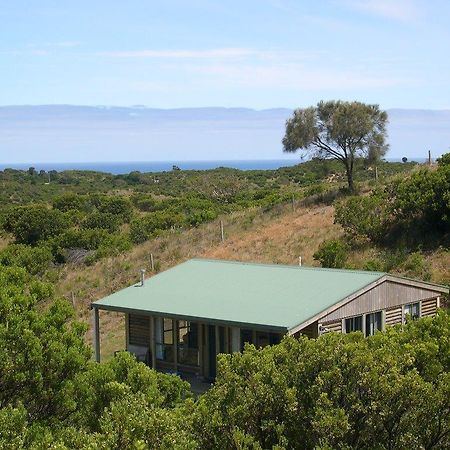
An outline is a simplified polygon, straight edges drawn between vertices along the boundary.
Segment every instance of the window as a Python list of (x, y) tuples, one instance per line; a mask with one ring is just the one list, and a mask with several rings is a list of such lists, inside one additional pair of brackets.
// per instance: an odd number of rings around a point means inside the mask
[(420, 303), (418, 302), (416, 303), (406, 304), (404, 307), (404, 314), (405, 320), (406, 322), (408, 316), (413, 320), (414, 320), (420, 317)]
[(382, 330), (382, 313), (380, 310), (379, 312), (371, 313), (366, 315), (365, 318), (365, 333), (366, 337), (374, 335), (377, 330)]
[(241, 351), (243, 351), (245, 343), (253, 343), (253, 331), (248, 329), (241, 329), (240, 335), (241, 339)]
[(178, 363), (193, 366), (199, 366), (199, 351), (198, 338), (199, 328), (197, 323), (182, 320), (178, 322)]
[(363, 317), (361, 316), (357, 316), (345, 319), (345, 332), (348, 333), (358, 331), (363, 331), (362, 325), (363, 321)]
[(173, 343), (173, 331), (174, 321), (170, 319), (162, 318), (157, 318), (155, 321), (155, 334), (156, 354), (156, 358), (159, 360), (171, 362), (174, 360)]
[(257, 331), (256, 334), (256, 342), (255, 344), (257, 348), (262, 348), (268, 345), (275, 345), (280, 343), (281, 341), (281, 336), (279, 333), (263, 332)]

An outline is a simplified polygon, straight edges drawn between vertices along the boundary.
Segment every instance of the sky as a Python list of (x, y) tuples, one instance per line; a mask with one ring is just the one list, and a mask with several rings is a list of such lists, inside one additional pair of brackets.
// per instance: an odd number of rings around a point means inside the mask
[(79, 105), (144, 105), (156, 108), (198, 107), (211, 106), (264, 108), (309, 106), (323, 99), (357, 100), (379, 104), (384, 108), (450, 109), (450, 2), (446, 0), (323, 0), (319, 1), (277, 0), (166, 0), (162, 1), (140, 0), (1, 0), (0, 5), (0, 105), (74, 104)]

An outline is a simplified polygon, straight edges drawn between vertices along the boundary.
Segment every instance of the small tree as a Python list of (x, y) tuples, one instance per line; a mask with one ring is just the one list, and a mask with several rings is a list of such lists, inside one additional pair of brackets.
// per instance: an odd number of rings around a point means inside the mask
[(368, 105), (360, 102), (322, 101), (315, 107), (295, 110), (292, 117), (286, 121), (286, 132), (282, 141), (285, 152), (295, 152), (299, 149), (318, 157), (326, 159), (335, 159), (341, 162), (345, 167), (349, 190), (354, 191), (353, 172), (354, 162), (357, 157), (364, 157), (373, 162), (383, 156), (387, 150), (388, 146), (385, 142), (386, 135), (387, 113), (380, 110), (379, 105)]
[(331, 268), (343, 268), (348, 257), (347, 250), (347, 245), (343, 242), (337, 239), (330, 239), (322, 242), (319, 247), (317, 251), (313, 254), (314, 259), (320, 261), (322, 267)]

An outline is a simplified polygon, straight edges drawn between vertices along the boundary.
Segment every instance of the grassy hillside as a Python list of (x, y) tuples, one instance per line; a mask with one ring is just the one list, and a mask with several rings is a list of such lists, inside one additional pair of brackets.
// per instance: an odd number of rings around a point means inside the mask
[[(81, 319), (89, 321), (89, 307), (91, 302), (138, 281), (140, 268), (146, 268), (148, 277), (153, 275), (150, 269), (150, 254), (154, 255), (157, 271), (164, 270), (190, 258), (198, 257), (296, 265), (300, 255), (304, 265), (319, 266), (313, 255), (324, 240), (341, 237), (343, 233), (341, 226), (334, 223), (334, 206), (321, 203), (307, 206), (297, 203), (293, 209), (292, 204), (278, 205), (269, 210), (258, 208), (233, 213), (219, 218), (224, 222), (225, 242), (221, 242), (219, 220), (182, 232), (174, 232), (137, 246), (125, 254), (112, 258), (103, 259), (90, 267), (67, 265), (61, 273), (57, 286), (59, 293), (69, 299), (75, 298), (75, 306)], [(124, 346), (124, 326), (122, 314), (108, 312), (101, 312), (102, 350), (103, 357), (109, 357)], [(425, 254), (425, 258), (432, 271), (431, 280), (438, 282), (448, 282), (450, 278), (450, 250), (438, 249)], [(351, 251), (347, 266), (361, 269), (365, 262), (379, 253), (377, 248), (371, 248)], [(400, 270), (392, 270), (393, 273), (405, 274)]]
[[(336, 221), (336, 207), (346, 201), (345, 180), (341, 168), (336, 162), (312, 161), (301, 165), (272, 171), (242, 171), (224, 168), (208, 171), (175, 171), (156, 174), (133, 173), (119, 176), (90, 172), (74, 172), (52, 173), (48, 184), (48, 174), (32, 171), (0, 171), (0, 179), (4, 188), (0, 196), (0, 224), (4, 230), (0, 240), (0, 264), (24, 267), (39, 278), (54, 284), (58, 294), (72, 302), (79, 318), (89, 323), (90, 303), (127, 286), (138, 280), (139, 270), (145, 267), (148, 276), (152, 276), (150, 258), (153, 253), (155, 264), (154, 273), (164, 270), (192, 257), (202, 257), (273, 263), (297, 264), (300, 255), (304, 265), (319, 265), (314, 255), (324, 241), (345, 242), (348, 238), (348, 218), (344, 229)], [(444, 240), (438, 245), (441, 233), (425, 251), (420, 244), (410, 247), (390, 242), (366, 241), (349, 246), (345, 267), (388, 271), (444, 283), (450, 283), (450, 255)], [(374, 181), (374, 171), (360, 160), (355, 171), (360, 190), (355, 202), (369, 200), (369, 207), (360, 211), (369, 216), (364, 226), (372, 232), (379, 206), (391, 203), (392, 189), (418, 174), (426, 180), (415, 164), (381, 163), (378, 182)], [(105, 312), (102, 322), (104, 356), (109, 356), (124, 345), (122, 316)], [(225, 243), (220, 239), (220, 220), (225, 225)], [(372, 203), (376, 205), (374, 218), (369, 215)], [(429, 204), (428, 197), (413, 202)], [(360, 215), (350, 211), (349, 218)]]

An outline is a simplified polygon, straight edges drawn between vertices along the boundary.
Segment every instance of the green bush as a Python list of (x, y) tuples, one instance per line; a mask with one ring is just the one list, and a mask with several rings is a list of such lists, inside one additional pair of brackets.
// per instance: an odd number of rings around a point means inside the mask
[(21, 267), (27, 270), (27, 272), (34, 275), (37, 274), (44, 273), (48, 268), (53, 259), (52, 251), (47, 247), (40, 246), (38, 247), (32, 247), (22, 244), (13, 244), (0, 251), (0, 265)]
[(421, 252), (414, 252), (408, 256), (403, 264), (402, 268), (405, 276), (429, 281), (431, 278), (431, 266), (429, 262), (424, 257)]
[(61, 211), (54, 209), (49, 209), (44, 205), (32, 205), (28, 206), (21, 206), (12, 208), (5, 213), (3, 224), (4, 230), (10, 233), (14, 236), (17, 243), (36, 245), (39, 241), (48, 239), (59, 235), (67, 229), (68, 223), (68, 219)]
[(335, 222), (341, 225), (349, 238), (354, 241), (364, 240), (368, 239), (377, 242), (383, 239), (389, 218), (388, 203), (384, 196), (377, 194), (366, 197), (361, 196), (357, 197), (352, 197), (336, 206)]
[(149, 213), (143, 217), (134, 219), (130, 224), (130, 237), (132, 242), (136, 244), (141, 243), (154, 237), (160, 232), (175, 227), (181, 227), (186, 224), (186, 220), (185, 216), (179, 213), (174, 213), (170, 211), (156, 211), (158, 212)]
[(152, 212), (160, 209), (161, 202), (156, 200), (155, 198), (150, 195), (142, 194), (132, 194), (131, 201), (135, 207), (139, 210), (143, 212)]
[(410, 177), (403, 180), (394, 186), (393, 193), (395, 197), (393, 204), (395, 212), (396, 221), (406, 229), (411, 232), (418, 231), (422, 234), (424, 231), (431, 232), (449, 233), (450, 227), (450, 165), (442, 165), (436, 170), (423, 169), (415, 173)]
[(421, 245), (430, 245), (434, 242), (440, 243), (443, 237), (447, 237), (450, 230), (450, 165), (442, 163), (436, 170), (424, 168), (405, 178), (399, 178), (388, 184), (383, 191), (375, 191), (368, 196), (351, 198), (336, 207), (335, 222), (341, 224), (348, 236), (355, 241), (366, 240), (385, 245), (393, 242), (405, 246), (419, 247)]
[(366, 261), (366, 262), (363, 267), (363, 270), (370, 271), (381, 272), (385, 271), (385, 264), (379, 259), (373, 259)]
[(116, 216), (121, 222), (126, 223), (130, 221), (132, 217), (133, 213), (133, 207), (131, 201), (127, 198), (116, 196), (105, 196), (101, 197), (99, 203), (97, 207), (99, 212), (111, 214)]
[(331, 268), (343, 268), (348, 257), (348, 248), (346, 244), (340, 240), (334, 239), (330, 240), (327, 240), (321, 243), (317, 251), (313, 255), (314, 259), (320, 262), (322, 267)]
[(84, 229), (86, 230), (69, 229), (63, 233), (57, 238), (54, 241), (57, 247), (64, 249), (68, 249), (79, 248), (89, 250), (96, 250), (102, 245), (106, 243), (111, 239), (111, 235), (107, 230), (99, 229)]
[(445, 153), (447, 154), (444, 154), (439, 158), (437, 160), (439, 166), (441, 166), (450, 165), (450, 153)]
[[(243, 352), (219, 356), (217, 381), (199, 400), (194, 418), (194, 429), (201, 449), (230, 448), (277, 449), (409, 449), (428, 448), (445, 449), (450, 447), (450, 416), (448, 411), (450, 395), (450, 363), (448, 341), (450, 334), (450, 315), (442, 310), (437, 317), (412, 321), (405, 326), (389, 328), (386, 332), (365, 339), (361, 333), (344, 334), (329, 333), (317, 339), (287, 337), (279, 345), (258, 349), (248, 344)], [(240, 447), (238, 443), (249, 443)]]
[(115, 215), (110, 213), (98, 212), (93, 212), (85, 217), (82, 223), (82, 227), (86, 229), (101, 229), (106, 230), (111, 233), (118, 231), (120, 219)]
[(53, 208), (57, 209), (63, 212), (66, 212), (72, 210), (76, 210), (80, 211), (84, 210), (87, 206), (87, 202), (85, 196), (70, 192), (54, 197), (52, 202)]

